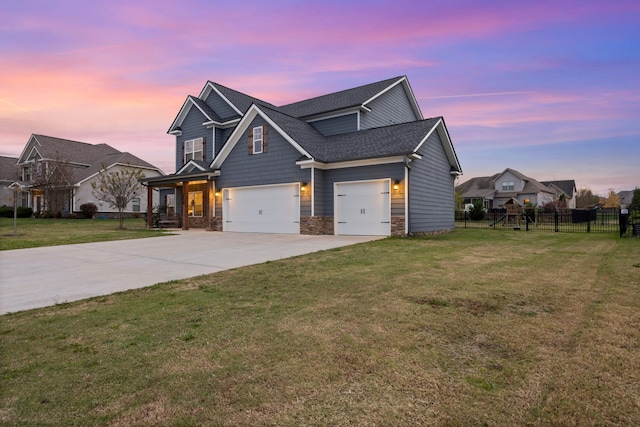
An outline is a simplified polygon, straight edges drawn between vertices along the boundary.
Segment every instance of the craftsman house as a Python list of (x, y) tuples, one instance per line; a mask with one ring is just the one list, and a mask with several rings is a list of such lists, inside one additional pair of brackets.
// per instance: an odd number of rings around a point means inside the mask
[[(106, 203), (95, 199), (92, 193), (91, 183), (95, 180), (101, 170), (105, 169), (110, 172), (124, 168), (140, 168), (147, 177), (156, 177), (165, 175), (160, 169), (127, 152), (121, 152), (106, 144), (92, 144), (47, 136), (32, 134), (16, 163), (19, 170), (20, 183), (25, 192), (21, 205), (32, 208), (37, 213), (48, 211), (53, 214), (65, 216), (74, 213), (80, 212), (80, 206), (86, 203), (94, 203), (98, 208), (97, 214), (103, 216), (114, 216), (117, 210)], [(125, 214), (134, 215), (145, 211), (149, 203), (157, 204), (159, 200), (158, 192), (149, 193), (143, 191), (140, 198), (134, 199), (125, 210)]]
[(576, 185), (574, 180), (548, 181), (540, 182), (515, 170), (507, 168), (503, 172), (487, 177), (480, 177), (472, 178), (456, 187), (457, 194), (464, 199), (465, 204), (481, 200), (487, 210), (504, 208), (507, 203), (511, 203), (515, 201), (522, 206), (528, 204), (541, 207), (550, 202), (560, 199), (564, 201), (567, 208), (575, 208)]
[(161, 204), (166, 206), (167, 212), (183, 216), (182, 228), (198, 227), (221, 231), (313, 234), (396, 235), (437, 232), (454, 228), (454, 182), (461, 169), (443, 117), (424, 119), (406, 76), (386, 80), (278, 107), (211, 81), (207, 82), (198, 96), (188, 96), (167, 132), (176, 136), (176, 172), (171, 175), (143, 180), (149, 189), (162, 188)]

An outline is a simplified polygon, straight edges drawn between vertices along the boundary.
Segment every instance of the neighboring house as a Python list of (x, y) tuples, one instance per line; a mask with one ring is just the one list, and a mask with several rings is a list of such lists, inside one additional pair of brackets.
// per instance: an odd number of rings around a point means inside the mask
[[(19, 188), (19, 182), (20, 180), (19, 169), (17, 165), (18, 158), (0, 156), (0, 206), (13, 206), (14, 202), (14, 189)], [(18, 206), (22, 206), (26, 202), (25, 193), (18, 191)]]
[(486, 209), (493, 209), (504, 208), (506, 203), (515, 200), (521, 205), (530, 204), (536, 206), (541, 206), (559, 199), (564, 199), (568, 208), (575, 208), (575, 200), (576, 188), (574, 180), (551, 181), (540, 182), (508, 167), (502, 172), (489, 177), (480, 177), (472, 178), (456, 187), (457, 194), (464, 199), (464, 203), (473, 203), (478, 200), (482, 201)]
[(454, 181), (462, 171), (443, 118), (424, 119), (406, 76), (382, 81), (278, 107), (216, 83), (208, 81), (198, 97), (188, 96), (167, 132), (176, 136), (176, 174), (143, 180), (150, 188), (163, 187), (161, 204), (167, 205), (167, 211), (183, 215), (183, 228), (198, 227), (222, 231), (317, 234), (403, 235), (411, 233), (431, 233), (454, 229)]
[(624, 208), (624, 207), (628, 207), (631, 203), (633, 199), (634, 190), (628, 190), (626, 191), (622, 191), (617, 193), (620, 202), (620, 206)]
[(560, 197), (564, 200), (568, 209), (576, 209), (576, 200), (577, 190), (575, 180), (555, 180), (553, 181), (541, 181), (540, 183), (546, 186), (552, 190), (555, 194), (557, 198)]
[[(80, 206), (86, 203), (94, 203), (98, 208), (98, 214), (108, 215), (117, 212), (116, 208), (110, 207), (107, 203), (96, 200), (92, 193), (92, 185), (101, 170), (105, 169), (110, 172), (126, 168), (141, 169), (146, 177), (157, 177), (165, 175), (160, 169), (127, 152), (121, 152), (106, 144), (92, 144), (41, 135), (32, 134), (16, 163), (19, 169), (21, 183), (28, 188), (28, 193), (21, 205), (32, 207), (35, 213), (48, 210), (59, 212), (63, 215), (80, 211)], [(143, 191), (140, 198), (133, 200), (126, 209), (124, 213), (146, 212), (148, 192)], [(156, 192), (152, 197), (151, 203), (157, 204), (160, 196)]]

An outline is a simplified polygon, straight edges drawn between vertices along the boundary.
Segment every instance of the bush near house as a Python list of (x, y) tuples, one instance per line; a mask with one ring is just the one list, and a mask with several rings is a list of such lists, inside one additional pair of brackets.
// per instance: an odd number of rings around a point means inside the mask
[[(30, 218), (33, 214), (32, 208), (26, 207), (18, 207), (16, 213), (18, 218)], [(13, 207), (6, 206), (2, 206), (0, 209), (0, 217), (9, 218), (13, 218), (14, 214), (14, 210)]]
[(85, 203), (80, 206), (80, 209), (84, 218), (87, 219), (92, 219), (97, 211), (98, 210), (97, 206), (93, 203)]

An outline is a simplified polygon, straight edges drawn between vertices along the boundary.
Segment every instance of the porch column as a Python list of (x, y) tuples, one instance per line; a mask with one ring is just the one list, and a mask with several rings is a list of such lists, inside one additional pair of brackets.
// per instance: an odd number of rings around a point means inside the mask
[(153, 187), (149, 184), (148, 183), (147, 190), (147, 227), (145, 228), (149, 229), (153, 228)]
[(213, 217), (215, 216), (215, 194), (214, 181), (210, 179), (207, 182), (207, 193), (208, 195), (206, 199), (207, 208), (208, 222), (207, 231), (213, 231), (214, 229)]
[(188, 200), (189, 190), (189, 182), (183, 182), (183, 206), (182, 213), (183, 211), (182, 218), (182, 229), (185, 230), (189, 230)]

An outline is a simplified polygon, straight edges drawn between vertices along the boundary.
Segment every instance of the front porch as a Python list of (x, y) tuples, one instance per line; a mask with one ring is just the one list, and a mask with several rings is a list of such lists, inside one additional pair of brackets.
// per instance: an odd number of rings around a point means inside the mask
[(179, 215), (183, 231), (192, 228), (200, 228), (209, 231), (222, 231), (222, 217), (216, 217), (216, 202), (215, 179), (220, 173), (208, 172), (205, 173), (193, 173), (143, 179), (142, 183), (147, 186), (148, 197), (147, 216), (147, 228), (153, 228), (153, 218), (154, 212), (159, 206), (153, 207), (151, 195), (155, 188), (160, 189), (161, 199), (160, 205), (165, 207), (165, 212), (170, 215), (175, 214)]

